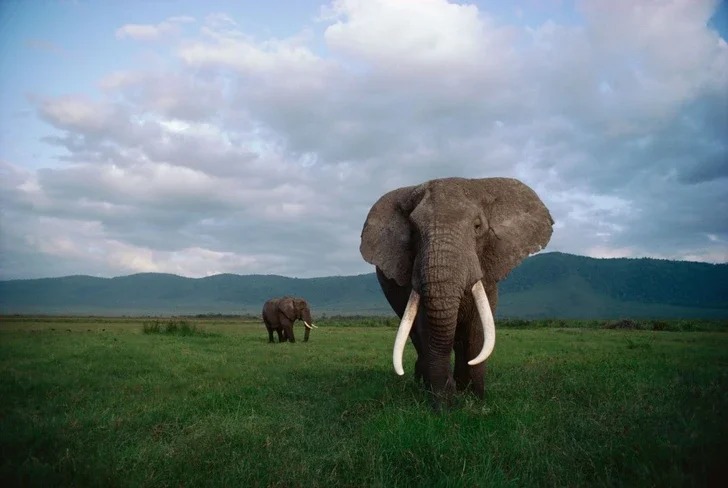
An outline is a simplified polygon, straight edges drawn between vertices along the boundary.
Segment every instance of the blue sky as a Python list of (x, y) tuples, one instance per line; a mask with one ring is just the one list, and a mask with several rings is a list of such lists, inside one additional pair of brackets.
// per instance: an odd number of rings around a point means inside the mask
[[(302, 0), (294, 2), (274, 1), (267, 2), (247, 1), (204, 2), (194, 1), (138, 1), (122, 2), (100, 1), (10, 1), (2, 6), (2, 52), (0, 70), (4, 73), (14, 73), (2, 81), (2, 121), (12, 120), (11, 128), (3, 127), (3, 135), (12, 139), (13, 143), (0, 147), (0, 157), (15, 160), (35, 154), (43, 158), (43, 162), (26, 161), (29, 165), (54, 164), (48, 159), (49, 152), (37, 144), (37, 139), (48, 132), (48, 127), (27, 116), (32, 109), (26, 96), (56, 96), (71, 93), (98, 93), (97, 81), (112, 71), (132, 67), (142, 59), (146, 50), (152, 50), (160, 56), (167, 57), (166, 48), (156, 49), (152, 46), (143, 47), (118, 40), (114, 32), (124, 24), (156, 24), (173, 15), (188, 15), (202, 18), (210, 12), (225, 12), (233, 16), (244, 30), (254, 36), (261, 36), (272, 33), (284, 36), (295, 32), (302, 25), (306, 24), (317, 11), (318, 3)], [(278, 15), (285, 10), (285, 16)]]
[[(647, 256), (725, 262), (728, 258), (726, 225), (701, 217), (725, 198), (726, 140), (714, 127), (725, 119), (726, 51), (715, 32), (728, 39), (727, 2), (660, 0), (641, 14), (630, 1), (542, 1), (451, 3), (441, 0), (343, 1), (339, 19), (317, 20), (323, 1), (213, 1), (93, 1), (5, 1), (0, 8), (0, 139), (0, 160), (4, 176), (0, 278), (73, 274), (119, 275), (139, 271), (166, 271), (195, 276), (221, 272), (273, 272), (304, 277), (370, 271), (358, 253), (358, 235), (368, 208), (386, 189), (449, 175), (484, 177), (493, 173), (515, 175), (538, 189), (556, 217), (558, 227), (548, 249), (597, 256)], [(175, 27), (153, 40), (117, 35), (125, 25), (157, 26), (166, 21)], [(240, 243), (240, 235), (258, 235), (255, 229), (275, 227), (279, 221), (292, 221), (276, 243)], [(170, 132), (184, 139), (198, 159), (183, 163), (165, 144)], [(161, 178), (157, 199), (133, 193), (134, 182)], [(291, 254), (285, 240), (311, 234), (312, 225), (320, 241), (306, 243)], [(242, 178), (230, 196), (216, 189)], [(109, 81), (114, 74), (135, 77), (132, 81)], [(179, 211), (177, 197), (188, 203), (185, 212)], [(178, 191), (168, 190), (169, 181), (179, 181)], [(164, 240), (178, 234), (177, 248)], [(236, 24), (214, 23), (224, 15)], [(251, 155), (244, 172), (237, 165)], [(350, 206), (352, 214), (332, 211)], [(308, 39), (291, 39), (310, 30)], [(320, 196), (334, 185), (341, 190)], [(169, 21), (184, 16), (195, 21)]]

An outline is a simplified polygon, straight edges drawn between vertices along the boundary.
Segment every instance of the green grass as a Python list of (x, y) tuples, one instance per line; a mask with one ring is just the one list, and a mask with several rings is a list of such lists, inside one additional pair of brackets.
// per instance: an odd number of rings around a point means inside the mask
[(504, 322), (488, 365), (485, 402), (461, 396), (462, 406), (439, 416), (431, 413), (423, 390), (412, 381), (414, 350), (407, 344), (404, 377), (396, 377), (391, 367), (394, 327), (319, 322), (308, 343), (302, 343), (303, 327), (296, 325), (297, 343), (270, 344), (262, 324), (224, 319), (190, 320), (189, 328), (203, 322), (205, 334), (144, 333), (144, 319), (34, 319), (5, 317), (0, 326), (0, 481), (5, 486), (388, 486), (707, 486), (728, 475), (723, 458), (728, 450), (728, 338), (724, 324), (697, 322), (693, 328), (669, 321), (663, 330), (611, 329), (599, 322)]

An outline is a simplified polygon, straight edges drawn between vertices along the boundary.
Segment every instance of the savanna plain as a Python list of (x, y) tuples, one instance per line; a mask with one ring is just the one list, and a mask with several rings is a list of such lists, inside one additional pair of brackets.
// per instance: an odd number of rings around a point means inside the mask
[(728, 321), (497, 321), (497, 345), (487, 364), (485, 401), (459, 394), (457, 407), (441, 414), (431, 413), (424, 389), (413, 381), (414, 349), (409, 343), (405, 354), (405, 377), (397, 377), (392, 368), (391, 354), (397, 321), (383, 318), (321, 319), (305, 344), (302, 326), (296, 324), (297, 343), (270, 344), (261, 321), (230, 318), (152, 319), (146, 318), (2, 317), (0, 327), (0, 480), (4, 486), (322, 486), (422, 487), (429, 486), (712, 486), (728, 477), (725, 461), (728, 445)]

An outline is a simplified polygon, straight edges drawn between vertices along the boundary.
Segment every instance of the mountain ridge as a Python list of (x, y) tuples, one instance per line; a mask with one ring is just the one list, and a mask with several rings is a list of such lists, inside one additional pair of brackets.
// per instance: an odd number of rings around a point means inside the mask
[[(259, 313), (264, 301), (273, 296), (288, 294), (302, 296), (309, 300), (314, 312), (369, 315), (392, 314), (373, 273), (305, 278), (268, 274), (244, 274), (224, 273), (196, 278), (167, 273), (136, 273), (112, 277), (97, 277), (86, 275), (72, 275), (60, 277), (5, 280), (0, 281), (0, 313), (91, 313), (107, 315), (198, 313)], [(500, 283), (498, 316), (533, 318), (608, 318), (625, 316), (671, 318), (728, 318), (728, 263), (719, 264), (647, 258), (593, 258), (557, 252), (538, 253), (526, 259)]]

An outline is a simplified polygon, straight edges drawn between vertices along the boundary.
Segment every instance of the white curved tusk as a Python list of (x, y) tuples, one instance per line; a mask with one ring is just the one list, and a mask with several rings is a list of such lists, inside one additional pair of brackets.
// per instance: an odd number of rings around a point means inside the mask
[(304, 325), (309, 329), (312, 329), (311, 325), (310, 325), (305, 321), (303, 321)]
[(474, 366), (486, 360), (493, 351), (495, 343), (495, 329), (494, 318), (482, 283), (479, 279), (472, 288), (472, 292), (480, 319), (483, 329), (484, 337), (484, 341), (482, 349), (476, 357), (468, 362), (469, 365)]
[(417, 313), (420, 296), (414, 289), (412, 289), (408, 302), (399, 326), (395, 340), (393, 352), (393, 363), (395, 371), (398, 375), (405, 375), (402, 364), (403, 358), (404, 348)]
[(312, 328), (319, 328), (314, 324), (312, 323), (310, 324)]

